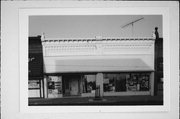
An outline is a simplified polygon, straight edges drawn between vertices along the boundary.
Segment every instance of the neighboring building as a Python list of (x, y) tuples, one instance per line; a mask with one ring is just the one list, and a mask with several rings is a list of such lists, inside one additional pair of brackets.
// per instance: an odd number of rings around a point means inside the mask
[(43, 97), (43, 76), (44, 78), (43, 71), (43, 60), (41, 38), (40, 36), (36, 37), (30, 37), (29, 40), (29, 62), (28, 60), (29, 64), (29, 80), (28, 84), (29, 90), (29, 97)]
[(156, 38), (155, 47), (155, 85), (154, 87), (156, 87), (153, 89), (158, 91), (155, 91), (155, 95), (163, 95), (163, 38), (158, 38), (157, 40)]
[[(40, 94), (36, 94), (36, 97), (52, 98), (58, 98), (68, 96), (91, 97), (95, 97), (95, 93), (98, 86), (99, 88), (100, 96), (110, 96), (133, 95), (154, 95), (157, 89), (153, 87), (156, 85), (155, 77), (154, 76), (156, 72), (155, 69), (155, 51), (154, 53), (155, 45), (155, 39), (151, 38), (104, 38), (100, 37), (92, 38), (60, 39), (54, 39), (45, 38), (42, 35), (41, 39), (42, 45), (42, 51), (39, 55), (42, 60), (38, 65), (39, 66), (43, 64), (43, 68), (39, 71), (42, 72), (43, 70), (43, 74), (39, 73), (40, 75), (38, 80), (32, 79), (35, 81), (39, 81), (39, 90)], [(31, 92), (28, 97), (33, 97)], [(33, 81), (29, 83), (33, 84)]]

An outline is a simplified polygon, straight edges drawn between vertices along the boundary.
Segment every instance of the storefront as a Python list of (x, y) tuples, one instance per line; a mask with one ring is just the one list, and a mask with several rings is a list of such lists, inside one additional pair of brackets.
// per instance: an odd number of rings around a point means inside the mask
[(105, 38), (71, 39), (46, 39), (42, 36), (43, 53), (44, 69), (44, 94), (45, 98), (51, 98), (72, 96), (87, 97), (95, 97), (96, 88), (99, 87), (100, 92), (100, 96), (111, 96), (134, 95), (154, 95), (154, 38)]
[[(104, 96), (113, 96), (132, 95), (150, 95), (151, 93), (150, 87), (151, 87), (150, 83), (151, 76), (151, 72), (131, 72), (127, 73), (123, 72), (119, 73), (118, 72), (114, 73), (110, 73), (87, 74), (64, 74), (57, 76), (48, 76), (46, 77), (48, 86), (47, 87), (47, 97), (50, 98), (55, 98), (71, 96), (93, 97), (94, 98), (97, 85), (99, 85), (104, 88), (101, 92), (103, 97)], [(103, 75), (103, 79), (102, 83), (98, 83), (97, 75), (101, 75), (102, 74)]]
[(47, 97), (50, 98), (66, 97), (73, 96), (82, 96), (86, 94), (88, 96), (94, 96), (96, 88), (96, 80), (95, 75), (89, 74), (91, 75), (77, 74), (59, 74), (59, 76), (48, 76), (44, 79), (47, 81)]
[(43, 92), (44, 91), (43, 88), (44, 88), (43, 85), (43, 55), (42, 50), (41, 37), (30, 37), (29, 40), (29, 48), (28, 65), (28, 70), (29, 74), (28, 79), (28, 90), (29, 88), (28, 92), (29, 98), (40, 98), (44, 97)]

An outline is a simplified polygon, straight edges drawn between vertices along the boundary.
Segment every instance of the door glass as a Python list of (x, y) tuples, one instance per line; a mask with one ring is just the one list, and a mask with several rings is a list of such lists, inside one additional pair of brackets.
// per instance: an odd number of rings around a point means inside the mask
[(78, 79), (72, 79), (70, 82), (70, 94), (73, 95), (78, 95)]

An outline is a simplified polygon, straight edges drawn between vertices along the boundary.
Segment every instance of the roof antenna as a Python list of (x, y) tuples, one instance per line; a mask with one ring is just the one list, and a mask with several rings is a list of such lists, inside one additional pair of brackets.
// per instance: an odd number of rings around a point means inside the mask
[(134, 36), (134, 23), (135, 23), (145, 18), (143, 17), (141, 18), (140, 18), (128, 23), (127, 24), (122, 26), (121, 28), (124, 28), (130, 26), (128, 25), (132, 25), (132, 36)]

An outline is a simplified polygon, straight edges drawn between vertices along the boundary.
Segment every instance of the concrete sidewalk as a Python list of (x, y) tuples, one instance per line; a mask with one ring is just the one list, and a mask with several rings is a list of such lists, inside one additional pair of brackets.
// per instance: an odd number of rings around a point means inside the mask
[(104, 97), (100, 99), (96, 99), (92, 97), (69, 97), (45, 99), (44, 98), (38, 99), (29, 99), (29, 106), (48, 106), (53, 105), (51, 106), (66, 105), (102, 105), (128, 105), (126, 106), (133, 105), (163, 105), (163, 96), (109, 96), (111, 97), (107, 96), (109, 97)]

